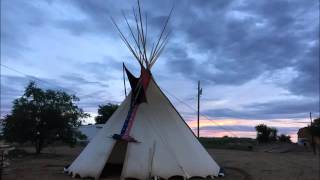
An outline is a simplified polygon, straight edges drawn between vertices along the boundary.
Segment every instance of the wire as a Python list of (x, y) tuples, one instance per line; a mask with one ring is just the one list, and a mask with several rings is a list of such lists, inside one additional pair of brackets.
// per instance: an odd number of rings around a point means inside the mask
[[(33, 80), (40, 81), (47, 84), (57, 87), (63, 90), (67, 90), (75, 94), (77, 93), (73, 90), (63, 87), (57, 85), (39, 78), (27, 74), (13, 68), (3, 64), (0, 64), (3, 67), (10, 70), (15, 72), (24, 76), (28, 79)], [(229, 127), (230, 128), (226, 128), (220, 125), (213, 121), (213, 120), (203, 113), (200, 113), (200, 115), (208, 120), (212, 123), (224, 130), (228, 132), (234, 136), (237, 136), (231, 131), (235, 131)], [(197, 112), (197, 110), (174, 95), (165, 89), (164, 88), (160, 88), (164, 91), (184, 105), (195, 112)], [(282, 121), (277, 123), (289, 124), (306, 123), (310, 123), (308, 122), (301, 121), (295, 122), (284, 122)], [(96, 97), (95, 94), (89, 93), (90, 94), (80, 95), (83, 97)], [(315, 112), (313, 113), (317, 114), (320, 112)], [(266, 121), (265, 119), (264, 121)]]
[[(58, 87), (59, 89), (69, 91), (73, 93), (73, 94), (77, 94), (76, 91), (75, 91), (71, 89), (60, 86), (57, 85), (42, 79), (38, 78), (34, 76), (29, 75), (13, 68), (3, 64), (0, 64), (3, 67), (10, 70), (22, 75), (24, 75), (27, 79), (36, 81), (46, 83), (46, 84), (54, 86), (54, 87)], [(88, 94), (79, 95), (79, 96), (87, 98), (90, 97), (96, 97), (96, 94), (92, 93), (88, 93)]]
[(5, 68), (20, 74), (26, 76), (29, 80), (33, 80), (40, 81), (47, 84), (57, 87), (61, 89), (67, 90), (73, 92), (71, 93), (76, 93), (75, 91), (67, 88), (62, 87), (52, 83), (36, 77), (34, 76), (29, 75), (15, 69), (3, 64), (0, 64), (2, 67), (6, 67)]
[[(232, 136), (239, 137), (236, 134), (231, 131), (235, 131), (230, 129), (232, 128), (230, 128), (228, 129), (218, 124), (211, 119), (207, 116), (202, 113), (200, 113), (200, 117), (201, 116), (205, 118), (211, 122), (212, 123), (231, 134)], [(160, 88), (163, 90), (173, 97), (181, 103), (188, 107), (190, 109), (194, 111), (195, 112), (197, 112), (197, 110), (188, 104), (184, 102), (180, 99), (168, 91), (163, 88)]]
[[(230, 128), (226, 128), (220, 125), (213, 121), (213, 120), (203, 113), (200, 113), (200, 117), (201, 116), (212, 122), (214, 124), (222, 129), (226, 130), (227, 131), (234, 136), (236, 136), (237, 137), (235, 133), (233, 133), (235, 130), (229, 127)], [(195, 108), (184, 102), (180, 99), (165, 89), (163, 88), (161, 88), (162, 90), (166, 92), (171, 96), (173, 97), (181, 103), (185, 105), (187, 107), (195, 112), (197, 112), (197, 110)], [(289, 122), (277, 121), (277, 123), (288, 124), (307, 123), (311, 123), (308, 121), (309, 122), (305, 121)], [(267, 121), (269, 120), (265, 120), (263, 121)]]

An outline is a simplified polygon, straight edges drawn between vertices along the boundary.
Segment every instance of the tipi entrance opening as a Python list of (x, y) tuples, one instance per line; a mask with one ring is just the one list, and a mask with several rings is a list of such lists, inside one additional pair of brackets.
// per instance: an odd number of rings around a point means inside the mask
[(127, 149), (128, 142), (122, 141), (117, 141), (114, 146), (108, 160), (105, 165), (103, 170), (100, 176), (100, 178), (113, 177), (118, 177), (120, 176), (122, 171), (125, 158)]

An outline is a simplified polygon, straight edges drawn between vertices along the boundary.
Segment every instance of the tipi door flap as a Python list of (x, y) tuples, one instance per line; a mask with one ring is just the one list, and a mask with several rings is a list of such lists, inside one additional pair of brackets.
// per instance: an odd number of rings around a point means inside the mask
[(150, 158), (149, 154), (150, 150), (149, 146), (147, 146), (147, 143), (139, 142), (137, 143), (129, 143), (127, 147), (127, 150), (125, 158), (121, 175), (121, 179), (129, 178), (146, 179), (149, 175), (149, 164)]

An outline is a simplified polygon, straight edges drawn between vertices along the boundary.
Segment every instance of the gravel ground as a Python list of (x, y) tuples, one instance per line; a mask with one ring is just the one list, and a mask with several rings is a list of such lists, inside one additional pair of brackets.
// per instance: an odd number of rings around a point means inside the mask
[[(320, 171), (318, 157), (307, 151), (285, 151), (281, 153), (277, 152), (264, 152), (260, 147), (259, 151), (241, 151), (237, 150), (209, 149), (208, 151), (214, 158), (220, 166), (224, 167), (227, 175), (223, 178), (218, 178), (224, 180), (320, 180), (318, 175)], [(75, 157), (81, 152), (82, 147), (71, 148), (67, 147), (52, 147), (44, 150), (43, 154), (38, 156), (34, 155), (28, 155), (12, 159), (9, 166), (4, 169), (2, 177), (3, 180), (72, 180), (72, 178), (63, 173), (62, 170), (65, 165), (70, 164)], [(110, 180), (118, 179), (118, 177), (108, 178)], [(34, 149), (26, 148), (25, 149), (30, 152)]]

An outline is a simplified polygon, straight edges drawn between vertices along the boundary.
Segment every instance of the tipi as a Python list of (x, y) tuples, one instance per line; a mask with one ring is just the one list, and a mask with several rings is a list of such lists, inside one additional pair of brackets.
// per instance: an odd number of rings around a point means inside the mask
[(124, 70), (126, 71), (131, 87), (131, 92), (125, 99), (117, 110), (98, 133), (90, 142), (81, 153), (65, 171), (75, 177), (79, 177), (83, 178), (88, 177), (99, 179), (103, 171), (112, 171), (112, 168), (108, 169), (108, 164), (116, 164), (121, 165), (122, 169), (121, 174), (121, 179), (133, 178), (136, 179), (157, 179), (162, 178), (167, 179), (174, 176), (179, 176), (184, 179), (194, 177), (210, 177), (218, 175), (220, 168), (204, 148), (199, 142), (191, 130), (155, 82), (150, 70), (165, 46), (168, 36), (167, 26), (172, 10), (168, 16), (157, 42), (152, 47), (150, 53), (148, 53), (147, 42), (146, 36), (147, 32), (146, 20), (143, 20), (139, 2), (138, 0), (138, 9), (134, 13), (134, 18), (136, 23), (134, 29), (130, 26), (125, 15), (124, 17), (130, 31), (134, 44), (130, 44), (115, 22), (113, 21), (123, 40), (139, 63), (141, 68), (141, 74), (139, 78), (134, 77), (124, 65)]

